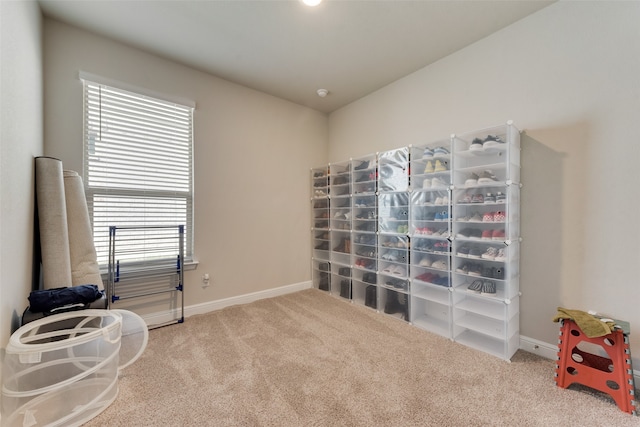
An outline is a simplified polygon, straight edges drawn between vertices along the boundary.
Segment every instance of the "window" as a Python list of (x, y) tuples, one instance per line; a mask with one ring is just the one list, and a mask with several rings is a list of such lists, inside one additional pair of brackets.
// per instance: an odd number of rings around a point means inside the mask
[[(92, 223), (98, 263), (103, 266), (108, 263), (109, 226), (152, 226), (181, 224), (185, 226), (185, 259), (191, 261), (193, 254), (193, 164), (192, 160), (193, 132), (193, 107), (178, 104), (83, 79), (84, 85), (84, 179), (87, 202)], [(153, 256), (154, 251), (147, 248), (143, 252), (146, 257)], [(131, 254), (130, 261), (146, 261)], [(158, 247), (155, 255), (162, 257), (162, 248)], [(140, 244), (152, 245), (151, 241)]]

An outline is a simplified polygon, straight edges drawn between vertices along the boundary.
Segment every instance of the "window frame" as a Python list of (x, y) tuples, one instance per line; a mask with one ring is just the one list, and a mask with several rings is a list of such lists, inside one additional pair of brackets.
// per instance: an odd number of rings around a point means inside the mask
[[(170, 199), (173, 195), (173, 199), (184, 197), (186, 206), (183, 212), (186, 219), (184, 226), (185, 234), (184, 244), (185, 256), (184, 262), (185, 266), (196, 264), (194, 253), (194, 148), (194, 137), (195, 103), (184, 99), (173, 99), (169, 96), (163, 95), (144, 89), (107, 79), (87, 73), (80, 72), (80, 79), (83, 85), (83, 111), (82, 115), (83, 125), (82, 143), (83, 147), (83, 166), (82, 174), (89, 215), (98, 254), (98, 260), (101, 270), (106, 271), (108, 260), (108, 252), (109, 230), (107, 226), (103, 233), (96, 234), (94, 219), (94, 198), (97, 194), (128, 197), (133, 196), (139, 199), (159, 200), (165, 198)], [(90, 172), (92, 161), (90, 131), (88, 127), (89, 118), (88, 93), (90, 86), (102, 88), (136, 98), (136, 100), (162, 104), (170, 108), (174, 107), (188, 113), (188, 140), (186, 154), (188, 158), (188, 169), (186, 174), (188, 181), (188, 191), (182, 191), (141, 188), (134, 189), (121, 186), (91, 185)], [(101, 100), (98, 110), (101, 115), (104, 104)], [(110, 225), (131, 225), (122, 222)], [(169, 222), (163, 225), (174, 225), (175, 223)], [(133, 143), (143, 142), (140, 140)]]

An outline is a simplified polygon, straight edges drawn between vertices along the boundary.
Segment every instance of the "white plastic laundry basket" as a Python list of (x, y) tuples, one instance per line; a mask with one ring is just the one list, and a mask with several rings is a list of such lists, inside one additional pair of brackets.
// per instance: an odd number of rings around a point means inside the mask
[(137, 360), (141, 356), (145, 349), (148, 342), (148, 328), (144, 320), (136, 314), (128, 310), (112, 309), (111, 312), (116, 312), (122, 316), (121, 346), (119, 354), (119, 370), (126, 368)]
[[(118, 392), (117, 384), (123, 330), (127, 330), (127, 355), (124, 361), (127, 366), (138, 358), (146, 346), (148, 334), (144, 321), (137, 315), (121, 310), (81, 310), (46, 317), (27, 324), (16, 331), (11, 337), (6, 350), (3, 373), (2, 398), (2, 426), (77, 426), (96, 416), (112, 403)], [(122, 318), (127, 318), (126, 328)]]

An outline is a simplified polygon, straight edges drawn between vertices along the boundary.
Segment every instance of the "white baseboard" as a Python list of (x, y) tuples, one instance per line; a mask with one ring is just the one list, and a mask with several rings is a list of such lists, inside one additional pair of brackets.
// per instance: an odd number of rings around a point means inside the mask
[[(184, 307), (184, 312), (185, 318), (199, 314), (204, 314), (231, 306), (250, 303), (262, 299), (275, 297), (311, 288), (313, 283), (309, 281), (298, 283), (237, 296)], [(150, 327), (173, 322), (180, 317), (180, 309), (175, 309), (169, 312), (148, 314), (141, 316)]]
[[(520, 349), (540, 356), (552, 360), (557, 360), (558, 346), (520, 335)], [(640, 371), (634, 368), (633, 373), (636, 388), (640, 388)]]
[(547, 359), (556, 360), (557, 356), (558, 349), (557, 344), (555, 345), (540, 341), (532, 338), (527, 337), (520, 335), (520, 349), (531, 353), (536, 354)]

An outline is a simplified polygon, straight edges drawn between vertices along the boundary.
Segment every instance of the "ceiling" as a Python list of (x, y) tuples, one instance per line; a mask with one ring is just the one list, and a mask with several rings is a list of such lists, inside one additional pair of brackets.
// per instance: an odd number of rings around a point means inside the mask
[[(326, 0), (317, 7), (309, 7), (296, 0), (207, 0), (124, 0), (39, 0), (44, 15), (113, 39), (242, 85), (324, 112), (329, 113), (481, 39), (554, 2), (541, 0), (441, 0), (400, 1), (396, 0)], [(320, 98), (316, 92), (320, 87), (330, 91), (326, 98)]]

